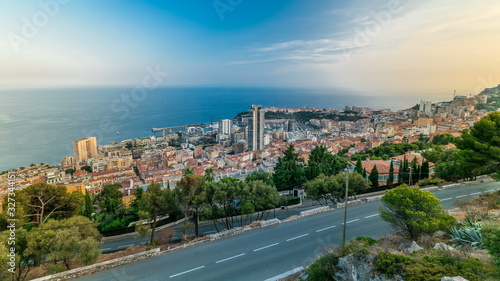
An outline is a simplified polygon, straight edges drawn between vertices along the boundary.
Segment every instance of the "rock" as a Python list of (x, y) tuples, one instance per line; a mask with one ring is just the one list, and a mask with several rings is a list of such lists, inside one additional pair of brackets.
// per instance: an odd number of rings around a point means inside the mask
[(410, 247), (405, 249), (404, 251), (406, 252), (413, 253), (415, 251), (422, 250), (423, 248), (418, 245), (414, 240), (413, 242), (412, 242)]
[(454, 248), (450, 246), (443, 243), (436, 243), (436, 245), (432, 248), (436, 249), (445, 251), (443, 250), (453, 250)]
[(433, 236), (436, 237), (444, 237), (448, 234), (444, 231), (440, 230), (438, 231), (436, 231)]
[(373, 262), (375, 255), (371, 254), (358, 258), (351, 256), (340, 258), (338, 263), (336, 267), (335, 274), (336, 280), (351, 281), (402, 281), (404, 280), (401, 276), (397, 275), (392, 278), (389, 278), (384, 275), (379, 275), (374, 272)]
[(468, 281), (468, 280), (460, 276), (452, 277), (448, 277), (446, 276), (441, 278), (441, 281)]

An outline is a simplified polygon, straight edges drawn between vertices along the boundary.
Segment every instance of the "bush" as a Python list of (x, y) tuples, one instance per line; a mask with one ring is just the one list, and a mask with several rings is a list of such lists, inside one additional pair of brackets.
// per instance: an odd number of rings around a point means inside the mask
[(338, 263), (340, 257), (335, 254), (331, 253), (321, 257), (312, 263), (306, 270), (307, 276), (308, 274), (307, 281), (329, 281), (334, 280), (335, 268)]
[(102, 232), (108, 231), (120, 229), (126, 228), (127, 226), (127, 225), (126, 221), (118, 219), (115, 219), (117, 220), (113, 220), (111, 223), (104, 225), (98, 225), (102, 227), (100, 227), (100, 231), (104, 231)]
[(497, 266), (500, 267), (500, 224), (485, 224), (481, 230), (481, 231), (483, 238), (483, 244), (485, 248), (489, 251), (490, 255), (492, 255), (495, 260)]
[(498, 280), (493, 266), (484, 264), (477, 258), (465, 258), (453, 257), (448, 253), (442, 251), (432, 250), (429, 255), (415, 258), (414, 263), (410, 264), (406, 267), (405, 280), (411, 281), (424, 280), (434, 280), (438, 281), (445, 276), (461, 276), (470, 281), (481, 280)]
[(411, 264), (411, 258), (401, 255), (394, 254), (386, 252), (382, 252), (377, 254), (374, 261), (374, 265), (377, 272), (384, 274), (391, 278), (395, 275), (403, 275), (406, 265)]
[(386, 194), (381, 198), (382, 204), (379, 209), (382, 219), (390, 223), (394, 228), (398, 232), (407, 238), (416, 239), (423, 234), (427, 234), (431, 235), (438, 230), (447, 229), (456, 222), (452, 217), (446, 214), (442, 208), (440, 200), (435, 197), (431, 192), (421, 190), (417, 187), (409, 187), (404, 184), (386, 192)]
[(370, 251), (366, 248), (373, 245), (378, 241), (368, 237), (358, 237), (351, 240), (346, 247), (343, 252), (344, 255), (348, 255), (350, 254), (357, 258), (361, 258), (363, 256), (370, 254)]
[(444, 184), (446, 181), (442, 179), (438, 178), (433, 178), (435, 179), (422, 179), (417, 182), (416, 185), (420, 187), (431, 186), (438, 186)]

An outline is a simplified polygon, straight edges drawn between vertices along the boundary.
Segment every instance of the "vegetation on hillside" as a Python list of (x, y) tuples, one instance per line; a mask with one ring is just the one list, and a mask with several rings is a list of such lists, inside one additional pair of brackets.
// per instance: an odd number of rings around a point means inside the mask
[[(362, 237), (351, 240), (344, 249), (336, 247), (328, 248), (328, 253), (322, 256), (312, 263), (306, 270), (306, 280), (312, 281), (339, 280), (346, 277), (351, 272), (356, 272), (357, 278), (373, 278), (377, 275), (382, 275), (389, 280), (434, 280), (438, 281), (445, 276), (461, 276), (468, 280), (500, 280), (500, 224), (498, 219), (500, 214), (500, 192), (495, 192), (460, 204), (460, 211), (455, 210), (454, 215), (459, 218), (462, 213), (468, 215), (474, 213), (482, 220), (475, 222), (468, 218), (457, 226), (453, 226), (448, 230), (466, 227), (479, 228), (480, 244), (473, 244), (473, 241), (456, 243), (456, 237), (453, 231), (443, 236), (423, 233), (409, 240), (398, 234), (376, 240)], [(453, 250), (438, 249), (434, 247), (438, 242), (456, 246)], [(417, 241), (418, 245), (424, 248), (420, 250), (409, 250), (410, 241)], [(406, 220), (413, 220), (409, 216)], [(404, 187), (409, 191), (409, 187)]]

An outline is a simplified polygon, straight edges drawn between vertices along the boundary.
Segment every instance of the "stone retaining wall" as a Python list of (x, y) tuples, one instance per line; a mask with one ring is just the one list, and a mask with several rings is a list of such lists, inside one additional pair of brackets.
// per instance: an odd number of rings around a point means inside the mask
[(96, 272), (112, 268), (125, 264), (149, 258), (158, 255), (161, 249), (157, 248), (155, 249), (140, 253), (119, 258), (87, 266), (51, 275), (36, 279), (33, 281), (62, 281), (79, 278), (85, 275), (92, 274)]

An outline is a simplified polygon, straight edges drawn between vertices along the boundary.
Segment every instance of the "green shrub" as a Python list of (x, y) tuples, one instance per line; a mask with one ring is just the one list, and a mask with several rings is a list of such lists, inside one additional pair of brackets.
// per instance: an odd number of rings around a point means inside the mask
[(394, 254), (386, 252), (382, 252), (377, 254), (374, 261), (374, 265), (377, 272), (384, 274), (391, 278), (395, 275), (403, 275), (405, 267), (412, 262), (411, 258), (401, 255)]
[[(100, 229), (102, 231), (109, 231), (113, 230), (122, 229), (127, 227), (127, 225), (126, 221), (118, 219), (117, 219), (115, 220), (114, 220), (110, 223), (102, 226)], [(99, 226), (101, 226), (100, 224)]]
[(497, 266), (500, 267), (500, 224), (485, 224), (481, 230), (482, 235), (483, 237), (483, 241), (484, 247), (488, 250), (490, 254), (495, 260)]
[(350, 255), (350, 254), (357, 258), (370, 254), (369, 250), (366, 248), (373, 245), (378, 241), (368, 237), (358, 237), (353, 239), (347, 244), (347, 245), (343, 252), (344, 255)]
[(438, 178), (433, 178), (435, 179), (422, 179), (417, 182), (416, 185), (420, 187), (431, 186), (438, 186), (444, 184), (446, 181), (442, 179)]
[(461, 276), (470, 281), (481, 280), (498, 280), (493, 266), (487, 264), (483, 264), (479, 259), (475, 258), (454, 257), (444, 251), (433, 250), (426, 256), (415, 258), (413, 263), (406, 267), (405, 280), (414, 281), (421, 280), (438, 281), (445, 276)]
[(331, 253), (321, 257), (312, 263), (306, 270), (307, 276), (308, 274), (307, 281), (329, 281), (334, 280), (335, 266), (338, 264), (339, 258), (336, 254)]

